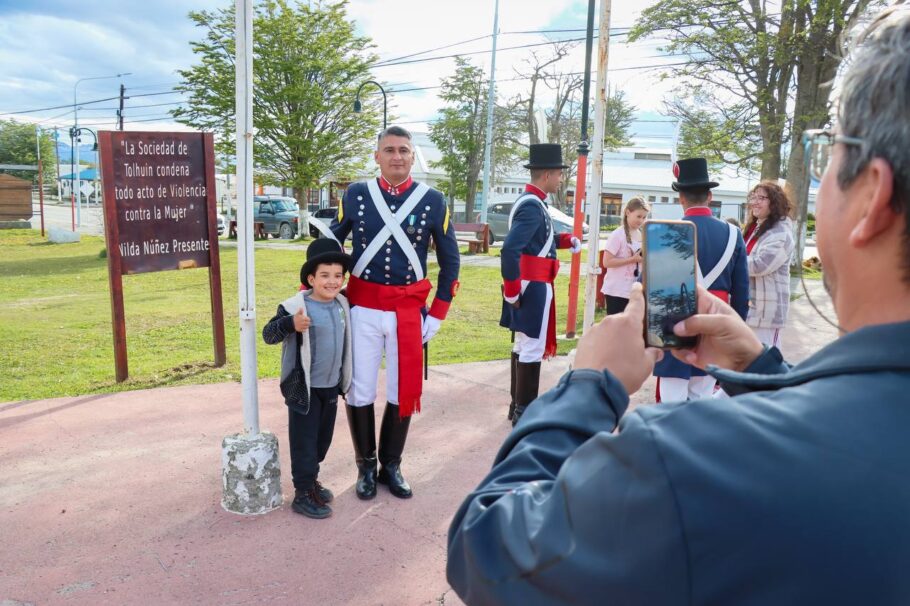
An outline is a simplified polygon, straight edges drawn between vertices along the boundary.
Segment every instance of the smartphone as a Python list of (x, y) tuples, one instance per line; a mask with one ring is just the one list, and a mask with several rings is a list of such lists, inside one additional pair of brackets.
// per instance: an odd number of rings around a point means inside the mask
[(645, 319), (645, 341), (648, 346), (669, 349), (695, 347), (696, 337), (680, 337), (674, 334), (673, 326), (680, 321), (695, 314), (697, 309), (696, 272), (697, 248), (696, 225), (688, 221), (651, 220), (644, 223), (643, 244), (643, 272), (642, 279), (646, 304)]

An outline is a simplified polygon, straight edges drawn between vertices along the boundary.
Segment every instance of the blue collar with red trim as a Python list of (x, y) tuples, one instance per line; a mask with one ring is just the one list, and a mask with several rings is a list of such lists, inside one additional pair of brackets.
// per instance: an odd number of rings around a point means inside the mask
[(412, 177), (410, 176), (405, 180), (397, 185), (393, 185), (381, 175), (378, 180), (379, 185), (382, 190), (392, 195), (397, 196), (402, 194), (410, 188), (413, 183)]

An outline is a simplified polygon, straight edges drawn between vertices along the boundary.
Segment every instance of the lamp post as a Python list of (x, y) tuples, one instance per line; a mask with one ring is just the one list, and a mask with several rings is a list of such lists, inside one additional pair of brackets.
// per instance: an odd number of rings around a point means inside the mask
[(380, 90), (383, 96), (383, 130), (387, 129), (387, 99), (386, 92), (382, 86), (377, 82), (372, 80), (368, 80), (360, 85), (357, 91), (354, 106), (354, 112), (359, 114), (362, 110), (362, 105), (360, 99), (360, 94), (363, 88), (368, 84), (373, 84)]
[[(131, 75), (131, 73), (119, 73), (114, 75), (82, 78), (78, 79), (74, 85), (74, 100), (73, 104), (74, 114), (74, 137), (73, 144), (75, 148), (75, 156), (73, 170), (75, 181), (75, 190), (77, 213), (77, 226), (81, 226), (81, 180), (77, 170), (80, 166), (78, 138), (78, 133), (79, 129), (78, 122), (77, 89), (79, 84), (84, 81), (119, 78), (123, 76)], [(71, 187), (73, 182), (71, 179)]]

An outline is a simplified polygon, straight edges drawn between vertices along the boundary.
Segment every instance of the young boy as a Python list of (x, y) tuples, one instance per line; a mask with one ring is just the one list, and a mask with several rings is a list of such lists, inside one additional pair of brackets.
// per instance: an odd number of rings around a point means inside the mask
[(349, 322), (350, 310), (347, 298), (339, 294), (352, 261), (335, 239), (317, 239), (307, 250), (307, 259), (300, 272), (301, 287), (299, 292), (279, 305), (276, 315), (263, 328), (263, 340), (269, 344), (282, 343), (281, 373), (281, 391), (289, 410), (289, 435), (291, 466), (295, 495), (292, 505), (293, 510), (308, 517), (320, 519), (331, 515), (332, 492), (318, 482), (319, 464), (324, 460), (332, 440), (337, 409), (338, 396), (347, 392), (351, 383), (351, 332)]

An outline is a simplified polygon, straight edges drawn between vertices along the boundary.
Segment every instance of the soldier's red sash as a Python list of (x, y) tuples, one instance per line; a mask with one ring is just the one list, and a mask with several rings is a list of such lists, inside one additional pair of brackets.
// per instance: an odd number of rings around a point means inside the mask
[(397, 321), (399, 414), (401, 418), (409, 417), (416, 412), (420, 412), (420, 400), (422, 393), (423, 358), (422, 353), (422, 318), (421, 309), (425, 306), (431, 287), (430, 281), (425, 279), (409, 285), (382, 285), (363, 280), (351, 275), (347, 287), (347, 296), (350, 304), (378, 310), (395, 312)]
[[(558, 259), (522, 254), (520, 258), (520, 279), (530, 281), (547, 283), (552, 285), (559, 270), (559, 264)], [(555, 310), (555, 290), (550, 303), (549, 309), (544, 312), (549, 314), (549, 318), (543, 358), (548, 359), (556, 355), (557, 347), (555, 325), (556, 321)]]

